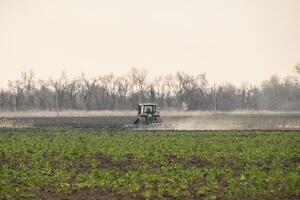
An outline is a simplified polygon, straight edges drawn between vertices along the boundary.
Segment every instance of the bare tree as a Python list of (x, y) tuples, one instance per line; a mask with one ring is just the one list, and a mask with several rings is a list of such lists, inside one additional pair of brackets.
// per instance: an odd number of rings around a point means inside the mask
[(60, 77), (57, 79), (50, 79), (49, 82), (53, 89), (54, 89), (55, 97), (55, 107), (57, 115), (58, 116), (59, 116), (59, 112), (62, 110), (63, 106), (63, 99), (65, 95), (65, 92), (68, 86), (68, 80), (66, 75), (65, 72), (62, 72)]
[(26, 108), (24, 107), (26, 109), (30, 109), (30, 106), (31, 108), (34, 103), (35, 105), (35, 97), (34, 93), (35, 89), (34, 75), (33, 71), (28, 71), (30, 72), (22, 72), (21, 75), (22, 78), (21, 79), (22, 84), (24, 93), (24, 103), (26, 106)]
[[(259, 87), (254, 85), (244, 84), (239, 88), (229, 83), (222, 84), (217, 87), (208, 84), (205, 74), (201, 74), (195, 75), (182, 72), (178, 72), (174, 75), (161, 76), (156, 78), (150, 83), (147, 79), (147, 71), (135, 68), (132, 68), (130, 72), (125, 76), (116, 76), (113, 74), (106, 74), (89, 80), (83, 73), (79, 79), (75, 79), (69, 80), (64, 72), (57, 79), (41, 80), (35, 81), (33, 72), (21, 72), (21, 78), (13, 81), (9, 81), (7, 89), (0, 89), (0, 110), (28, 110), (32, 109), (49, 110), (55, 110), (58, 117), (61, 110), (70, 109), (95, 110), (112, 109), (133, 109), (138, 102), (145, 101), (157, 102), (163, 109), (179, 109), (186, 108), (189, 110), (222, 110), (226, 111), (238, 109), (288, 110), (300, 110), (300, 79), (296, 76), (291, 76), (283, 78), (277, 76), (273, 76)], [(300, 74), (300, 63), (295, 66), (296, 73)]]
[(68, 92), (70, 104), (70, 108), (73, 109), (77, 109), (76, 97), (79, 93), (80, 92), (79, 88), (78, 84), (79, 86), (79, 81), (77, 80), (73, 80), (69, 83), (68, 88)]
[(134, 92), (137, 92), (138, 94), (138, 101), (139, 103), (144, 100), (144, 94), (145, 90), (147, 87), (147, 79), (148, 71), (144, 69), (132, 68), (131, 69), (128, 75), (129, 79), (130, 80), (133, 87)]
[(172, 90), (173, 90), (179, 104), (179, 105), (181, 109), (184, 100), (183, 95), (184, 97), (184, 88), (185, 74), (182, 72), (177, 72), (173, 82)]
[[(0, 110), (4, 110), (4, 109), (6, 106), (8, 98), (7, 99), (8, 95), (7, 92), (6, 92), (2, 89), (1, 88), (0, 97)], [(6, 107), (5, 111), (7, 109)]]
[(23, 101), (24, 92), (24, 88), (21, 81), (19, 80), (17, 80), (13, 82), (11, 81), (10, 80), (8, 84), (9, 90), (15, 97), (15, 109), (18, 111), (22, 109)]
[(121, 77), (118, 77), (116, 81), (117, 89), (117, 93), (119, 96), (119, 103), (120, 107), (122, 104), (124, 109), (124, 106), (126, 109), (128, 95), (129, 95), (129, 81), (127, 77), (125, 76)]
[(164, 106), (165, 90), (165, 86), (164, 77), (162, 76), (158, 76), (160, 77), (155, 78), (151, 84), (150, 85), (150, 98), (152, 102), (156, 101), (158, 103)]
[(38, 87), (39, 87), (36, 93), (35, 93), (38, 103), (39, 108), (45, 110), (53, 110), (53, 106), (51, 101), (52, 97), (52, 92), (50, 88), (50, 83), (44, 80), (41, 79), (37, 81), (38, 83)]
[(92, 108), (92, 96), (96, 86), (99, 80), (99, 78), (94, 78), (90, 80), (89, 80), (86, 78), (84, 73), (82, 73), (81, 78), (81, 80), (83, 84), (84, 96), (85, 110), (91, 110)]
[(163, 85), (164, 85), (165, 101), (166, 104), (168, 109), (170, 110), (171, 109), (172, 99), (173, 95), (174, 97), (173, 87), (175, 83), (174, 83), (175, 81), (172, 75), (168, 74), (170, 75), (165, 76)]
[(114, 107), (116, 100), (116, 96), (118, 80), (112, 73), (108, 75), (104, 75), (104, 76), (99, 78), (101, 85), (104, 89), (107, 94), (108, 98), (108, 101), (109, 109), (114, 109)]

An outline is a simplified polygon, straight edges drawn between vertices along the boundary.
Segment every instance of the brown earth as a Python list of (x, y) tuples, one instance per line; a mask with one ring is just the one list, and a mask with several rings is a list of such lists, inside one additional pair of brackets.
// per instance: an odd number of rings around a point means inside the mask
[[(50, 188), (41, 188), (38, 192), (37, 196), (41, 199), (48, 200), (99, 200), (118, 200), (118, 199), (122, 200), (126, 200), (134, 198), (134, 197), (128, 194), (117, 194), (110, 190), (103, 190), (96, 188), (72, 189), (69, 194), (63, 194), (56, 191)], [(141, 199), (136, 197), (135, 197), (135, 199)]]

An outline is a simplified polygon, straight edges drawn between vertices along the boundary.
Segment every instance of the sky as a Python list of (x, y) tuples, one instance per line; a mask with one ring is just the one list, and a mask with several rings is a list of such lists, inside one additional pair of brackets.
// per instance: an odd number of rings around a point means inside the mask
[(50, 0), (0, 0), (0, 86), (6, 85), (8, 81), (18, 79), (22, 71), (34, 70), (36, 78), (58, 77), (63, 70), (71, 78), (77, 77), (84, 72), (88, 77), (92, 77), (108, 73), (125, 74), (133, 67), (148, 69), (151, 78), (181, 71), (192, 74), (205, 73), (210, 82), (220, 84), (226, 82), (231, 82), (238, 85), (246, 82), (257, 84), (275, 74), (282, 76), (293, 75), (293, 68), (300, 60), (300, 0), (150, 0)]

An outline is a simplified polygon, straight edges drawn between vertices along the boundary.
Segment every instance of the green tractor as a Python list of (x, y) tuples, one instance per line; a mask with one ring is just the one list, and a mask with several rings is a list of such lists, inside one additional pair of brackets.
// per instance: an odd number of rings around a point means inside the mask
[(142, 103), (138, 105), (137, 109), (138, 113), (138, 117), (137, 118), (134, 122), (133, 124), (142, 125), (149, 125), (155, 123), (159, 123), (163, 122), (161, 121), (159, 112), (157, 109), (157, 104), (147, 103)]
[(123, 126), (124, 128), (143, 129), (150, 129), (154, 128), (155, 129), (159, 129), (164, 128), (162, 129), (169, 128), (171, 126), (164, 123), (163, 123), (160, 117), (160, 114), (157, 108), (157, 104), (151, 103), (140, 103), (137, 108), (138, 114), (136, 120), (131, 124), (126, 124)]

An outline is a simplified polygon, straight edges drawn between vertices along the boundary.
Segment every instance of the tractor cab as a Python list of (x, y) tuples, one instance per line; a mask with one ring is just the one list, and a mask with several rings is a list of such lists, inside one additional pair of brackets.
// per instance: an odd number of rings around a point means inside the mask
[(143, 103), (144, 104), (139, 104), (137, 109), (138, 111), (138, 115), (145, 114), (158, 114), (156, 110), (157, 104)]
[(137, 118), (134, 122), (134, 124), (141, 125), (147, 125), (155, 123), (159, 123), (160, 121), (160, 117), (159, 113), (157, 109), (157, 104), (149, 103), (140, 103), (137, 108), (138, 114)]

